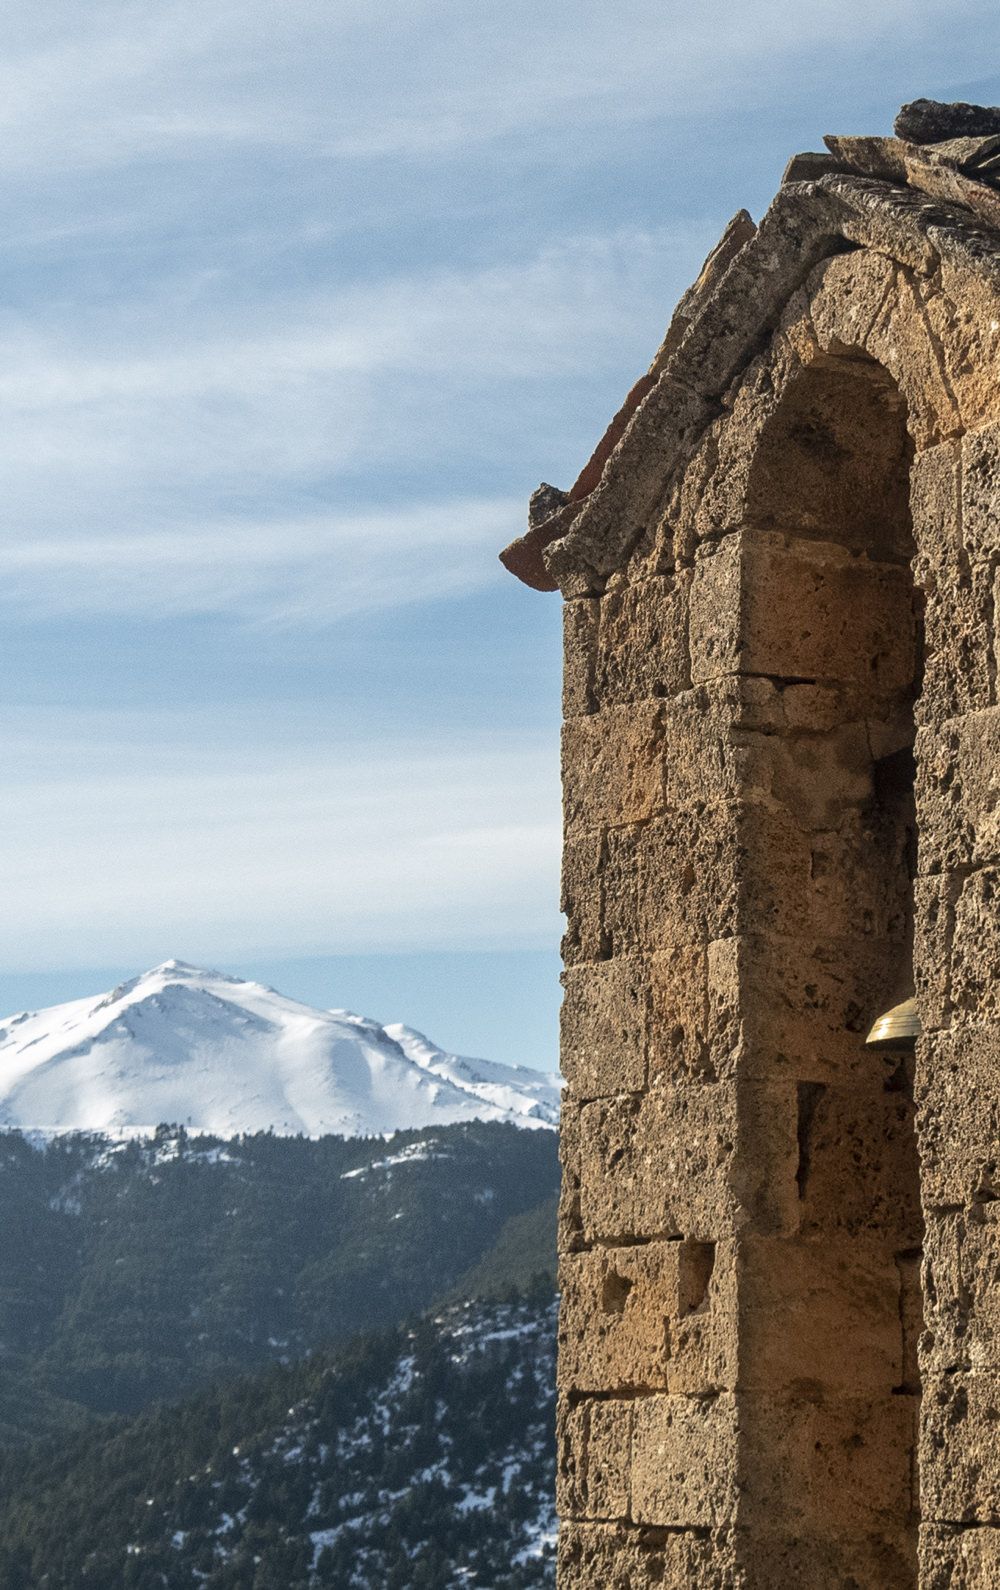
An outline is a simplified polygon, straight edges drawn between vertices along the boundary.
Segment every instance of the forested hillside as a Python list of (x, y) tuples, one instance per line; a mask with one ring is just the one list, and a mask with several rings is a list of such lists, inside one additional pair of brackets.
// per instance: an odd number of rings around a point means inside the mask
[(32, 1448), (11, 1448), (0, 1460), (0, 1582), (6, 1590), (114, 1590), (180, 1590), (198, 1584), (212, 1590), (537, 1590), (553, 1584), (553, 1442), (555, 1313), (550, 1287), (541, 1283), (516, 1303), (455, 1306), (411, 1329), (378, 1333), (288, 1369), (273, 1369), (187, 1401)]
[(163, 1131), (153, 1141), (120, 1143), (78, 1135), (35, 1146), (17, 1133), (0, 1135), (0, 1435), (9, 1439), (71, 1424), (84, 1412), (136, 1414), (155, 1400), (185, 1397), (204, 1384), (268, 1363), (288, 1363), (362, 1330), (395, 1325), (449, 1295), (487, 1292), (554, 1267), (553, 1197), (558, 1179), (555, 1133), (475, 1122), (375, 1139), (245, 1137), (226, 1142)]

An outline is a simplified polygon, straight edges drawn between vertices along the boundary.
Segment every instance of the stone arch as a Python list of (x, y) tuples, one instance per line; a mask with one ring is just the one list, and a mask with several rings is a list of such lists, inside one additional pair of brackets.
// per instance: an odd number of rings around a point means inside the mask
[[(639, 397), (588, 474), (583, 497), (545, 492), (527, 538), (504, 554), (509, 566), (565, 596), (565, 948), (560, 1485), (562, 1590), (616, 1583), (708, 1590), (830, 1590), (985, 1590), (999, 1581), (1000, 1265), (1000, 824), (996, 821), (1000, 734), (1000, 214), (994, 190), (955, 165), (969, 146), (833, 139), (833, 156), (803, 156), (751, 240), (728, 233), (683, 304)], [(865, 1053), (865, 1027), (911, 958), (923, 1028), (915, 1063), (917, 1169), (907, 1067)], [(920, 1545), (914, 1552), (914, 1471), (919, 1471)], [(922, 1290), (914, 1250), (925, 1225)], [(914, 786), (902, 768), (915, 741)], [(921, 1434), (912, 1439), (918, 1381)]]
[[(774, 680), (783, 692), (822, 692), (824, 708), (784, 741), (784, 755), (799, 776), (768, 788), (802, 845), (791, 863), (774, 851), (781, 905), (804, 893), (805, 903), (775, 932), (748, 898), (745, 929), (755, 939), (756, 975), (778, 1000), (801, 987), (797, 1057), (786, 1067), (795, 1085), (797, 1203), (768, 1236), (749, 1234), (739, 1246), (736, 1284), (744, 1299), (743, 1357), (737, 1382), (742, 1500), (737, 1522), (752, 1538), (753, 1583), (853, 1584), (915, 1590), (917, 1582), (920, 1271), (923, 1229), (914, 1116), (912, 1047), (871, 1050), (864, 1041), (874, 1018), (913, 993), (913, 891), (916, 866), (914, 783), (915, 706), (922, 677), (922, 604), (910, 570), (915, 553), (910, 497), (913, 445), (902, 395), (885, 367), (856, 346), (790, 364), (748, 458), (745, 478), (741, 605), (758, 651), (792, 672)], [(825, 1016), (807, 996), (819, 965), (861, 995), (847, 1023), (853, 1039), (825, 1055)], [(786, 1069), (762, 1042), (757, 1062), (772, 1081)], [(778, 582), (766, 574), (775, 561), (786, 571)]]
[(909, 496), (909, 471), (913, 453), (903, 398), (886, 368), (859, 350), (838, 354), (821, 353), (794, 372), (782, 391), (775, 411), (762, 427), (750, 460), (745, 506), (746, 522), (759, 527), (827, 539), (861, 554), (911, 561), (914, 551)]

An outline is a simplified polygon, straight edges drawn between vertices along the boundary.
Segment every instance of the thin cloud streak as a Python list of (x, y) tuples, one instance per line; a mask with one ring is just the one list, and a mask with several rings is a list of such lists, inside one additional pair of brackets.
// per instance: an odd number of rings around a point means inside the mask
[(523, 502), (503, 498), (423, 504), (391, 513), (368, 512), (264, 523), (235, 520), (169, 532), (0, 544), (0, 605), (27, 619), (86, 612), (89, 618), (223, 614), (270, 625), (316, 625), (485, 588), (501, 579), (496, 551), (521, 523)]
[(501, 13), (470, 9), (464, 0), (390, 0), (376, 12), (354, 5), (291, 0), (276, 8), (163, 0), (153, 11), (124, 4), (46, 6), (44, 19), (25, 4), (9, 6), (5, 24), (12, 46), (0, 71), (0, 167), (10, 172), (110, 166), (166, 157), (181, 158), (226, 146), (325, 154), (343, 160), (442, 153), (543, 128), (661, 117), (665, 106), (755, 104), (783, 78), (794, 93), (793, 64), (824, 54), (828, 71), (837, 67), (836, 54), (856, 50), (859, 37), (911, 55), (933, 38), (940, 70), (967, 54), (960, 37), (964, 28), (988, 31), (995, 15), (981, 0), (889, 0), (876, 10), (858, 0), (835, 5), (806, 0), (792, 11), (775, 0), (724, 0), (708, 12), (658, 0), (628, 0), (615, 9), (612, 37), (606, 7), (591, 0), (555, 0), (543, 9), (515, 0)]
[[(252, 327), (230, 314), (210, 315), (177, 342), (155, 323), (144, 346), (116, 339), (115, 322), (35, 331), (0, 323), (0, 484), (6, 509), (0, 533), (0, 606), (29, 618), (53, 614), (238, 613), (254, 620), (310, 623), (480, 588), (496, 576), (495, 552), (523, 525), (523, 498), (431, 495), (437, 470), (472, 472), (506, 443), (479, 422), (488, 391), (512, 451), (526, 428), (560, 423), (551, 396), (570, 373), (591, 381), (602, 368), (616, 368), (624, 345), (635, 341), (637, 361), (645, 362), (660, 330), (643, 347), (635, 331), (642, 315), (659, 327), (662, 274), (691, 229), (569, 239), (518, 262), (463, 272), (454, 269), (262, 303)], [(419, 471), (426, 501), (385, 508), (363, 499), (399, 470)]]
[(162, 951), (243, 959), (281, 944), (291, 953), (365, 948), (525, 946), (550, 941), (557, 930), (558, 775), (551, 747), (442, 743), (403, 747), (358, 743), (340, 746), (243, 736), (219, 721), (215, 747), (186, 742), (180, 713), (129, 724), (95, 719), (85, 726), (48, 717), (31, 737), (23, 723), (8, 725), (13, 764), (3, 797), (4, 857), (0, 873), (5, 909), (0, 925), (0, 960), (10, 968), (49, 964), (80, 965), (93, 950), (95, 920), (110, 958), (127, 961), (153, 958)]
[[(5, 773), (0, 791), (0, 960), (13, 967), (153, 962), (174, 954), (217, 963), (341, 950), (555, 944), (558, 801), (554, 744), (538, 745), (528, 725), (555, 713), (555, 604), (494, 588), (497, 548), (523, 526), (524, 499), (542, 475), (566, 486), (658, 342), (670, 310), (737, 202), (766, 203), (778, 174), (785, 125), (811, 139), (822, 106), (845, 105), (844, 132), (855, 110), (968, 81), (995, 57), (997, 19), (984, 0), (727, 1), (700, 10), (671, 1), (513, 0), (501, 10), (455, 0), (242, 1), (9, 0), (0, 27), (0, 172), (8, 216), (0, 313), (0, 602), (5, 698), (24, 706), (0, 714)], [(148, 703), (131, 718), (68, 710), (92, 699)], [(406, 744), (376, 739), (376, 723), (414, 725)], [(494, 721), (510, 731), (459, 736), (457, 725)]]

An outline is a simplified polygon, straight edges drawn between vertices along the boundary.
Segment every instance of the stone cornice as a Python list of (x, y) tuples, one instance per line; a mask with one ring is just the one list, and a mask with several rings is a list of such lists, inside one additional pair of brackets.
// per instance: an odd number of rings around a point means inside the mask
[[(685, 294), (648, 374), (634, 388), (571, 492), (500, 555), (506, 567), (534, 588), (573, 594), (596, 587), (623, 562), (720, 409), (724, 394), (772, 333), (787, 303), (818, 264), (845, 249), (864, 248), (886, 255), (924, 276), (943, 263), (972, 273), (1000, 290), (1000, 111), (979, 107), (946, 107), (918, 101), (901, 112), (896, 127), (948, 130), (948, 113), (955, 109), (954, 126), (987, 130), (928, 143), (909, 138), (828, 138), (829, 155), (794, 156), (783, 184), (757, 229), (743, 211), (730, 223), (692, 288)], [(813, 180), (795, 180), (809, 171)]]

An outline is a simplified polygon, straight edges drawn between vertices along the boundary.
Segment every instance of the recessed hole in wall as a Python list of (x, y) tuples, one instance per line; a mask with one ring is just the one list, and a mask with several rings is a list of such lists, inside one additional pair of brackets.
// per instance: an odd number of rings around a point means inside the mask
[(681, 1317), (695, 1312), (706, 1304), (708, 1291), (715, 1263), (716, 1247), (714, 1242), (686, 1239), (681, 1245), (678, 1256), (678, 1312)]
[(603, 1312), (610, 1314), (622, 1314), (633, 1286), (632, 1281), (611, 1268), (604, 1276), (601, 1301)]

